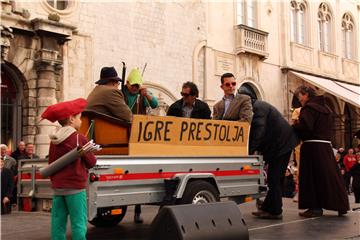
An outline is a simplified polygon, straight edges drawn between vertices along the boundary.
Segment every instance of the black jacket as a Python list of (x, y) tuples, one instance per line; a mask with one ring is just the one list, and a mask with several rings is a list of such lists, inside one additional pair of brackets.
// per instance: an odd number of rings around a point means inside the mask
[[(193, 108), (193, 110), (191, 114), (191, 118), (202, 119), (210, 119), (211, 111), (207, 103), (197, 99), (195, 99), (195, 104)], [(183, 99), (180, 99), (172, 104), (169, 108), (167, 114), (167, 116), (171, 116), (182, 117), (182, 111), (183, 103)]]
[(353, 178), (352, 187), (353, 189), (360, 190), (360, 163), (356, 163), (350, 170), (350, 173)]
[(18, 148), (11, 154), (11, 158), (12, 156), (15, 160), (19, 160), (21, 158), (18, 158), (26, 152), (22, 152), (24, 153), (20, 152), (20, 150)]
[[(12, 197), (13, 187), (14, 189), (14, 182), (12, 170), (4, 168), (1, 171), (1, 201), (4, 197), (8, 197), (8, 198)], [(2, 201), (1, 202), (2, 204)]]
[(257, 100), (253, 100), (253, 110), (254, 114), (250, 130), (249, 153), (253, 154), (255, 150), (260, 152), (263, 156), (265, 161), (268, 162), (288, 152), (293, 150), (299, 142), (294, 130), (277, 109), (268, 103), (263, 101)]

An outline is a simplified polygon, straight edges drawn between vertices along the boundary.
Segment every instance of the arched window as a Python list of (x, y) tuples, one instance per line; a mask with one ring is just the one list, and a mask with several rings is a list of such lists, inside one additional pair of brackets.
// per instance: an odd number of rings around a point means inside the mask
[(251, 27), (256, 28), (257, 24), (257, 8), (256, 1), (252, 0), (237, 0), (236, 3), (237, 20), (237, 24), (243, 24)]
[(77, 7), (80, 3), (80, 1), (76, 0), (39, 0), (40, 3), (43, 8), (49, 13), (56, 13), (61, 17), (68, 16), (72, 14), (73, 14)]
[(354, 57), (354, 49), (355, 49), (354, 45), (355, 41), (354, 39), (355, 35), (354, 32), (355, 28), (354, 27), (354, 23), (352, 17), (347, 13), (345, 13), (342, 19), (342, 24), (341, 22), (342, 30), (342, 41), (343, 57), (346, 58), (350, 59)]
[(332, 15), (329, 6), (325, 3), (321, 3), (318, 10), (318, 20), (319, 40), (319, 49), (322, 51), (327, 52), (331, 52), (331, 33)]
[(68, 6), (69, 3), (68, 0), (47, 0), (47, 3), (52, 7), (58, 10), (65, 10)]
[(291, 35), (291, 40), (292, 42), (296, 42), (304, 45), (307, 43), (306, 34), (307, 27), (306, 26), (306, 16), (307, 6), (305, 2), (303, 1), (296, 1), (294, 0), (290, 2), (290, 7)]

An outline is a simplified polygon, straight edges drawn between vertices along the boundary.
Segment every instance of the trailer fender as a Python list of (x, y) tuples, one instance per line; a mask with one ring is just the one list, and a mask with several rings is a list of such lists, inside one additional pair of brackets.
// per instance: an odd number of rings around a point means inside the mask
[(219, 188), (215, 176), (211, 173), (185, 173), (183, 174), (176, 174), (173, 179), (179, 180), (178, 181), (178, 185), (176, 190), (174, 194), (174, 197), (178, 199), (182, 198), (188, 182), (191, 180), (198, 180), (202, 179), (207, 181), (211, 183), (216, 189), (220, 194)]

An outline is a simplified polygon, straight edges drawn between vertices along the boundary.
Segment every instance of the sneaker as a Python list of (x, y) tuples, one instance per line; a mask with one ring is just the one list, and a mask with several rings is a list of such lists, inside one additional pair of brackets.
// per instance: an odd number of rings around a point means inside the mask
[(299, 213), (299, 216), (307, 218), (320, 217), (324, 214), (323, 213), (322, 209), (318, 210), (315, 210), (309, 209), (307, 210)]

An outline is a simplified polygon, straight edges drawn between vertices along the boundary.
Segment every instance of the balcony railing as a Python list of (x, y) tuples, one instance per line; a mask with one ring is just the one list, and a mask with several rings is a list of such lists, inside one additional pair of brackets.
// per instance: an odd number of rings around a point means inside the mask
[(268, 49), (268, 33), (245, 25), (240, 24), (240, 25), (235, 26), (236, 36), (236, 54), (245, 53), (249, 53), (254, 54), (260, 56), (261, 59), (265, 59), (269, 56)]

